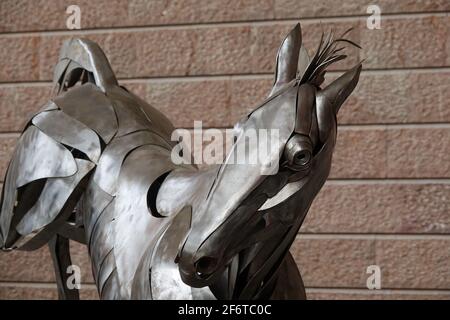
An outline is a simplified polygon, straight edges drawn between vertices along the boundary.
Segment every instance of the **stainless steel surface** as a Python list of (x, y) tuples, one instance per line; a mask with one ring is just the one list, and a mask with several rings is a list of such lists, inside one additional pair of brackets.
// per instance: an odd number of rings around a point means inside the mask
[[(152, 254), (153, 249), (165, 228), (169, 225), (171, 219), (164, 219), (154, 216), (148, 205), (148, 195), (151, 186), (158, 177), (172, 170), (174, 166), (170, 160), (170, 151), (159, 146), (147, 145), (137, 149), (129, 155), (124, 163), (120, 174), (115, 202), (115, 212), (114, 233), (115, 237), (114, 246), (118, 277), (121, 284), (121, 292), (124, 297), (130, 297), (133, 278), (141, 260), (145, 254)], [(141, 250), (129, 250), (134, 247)]]
[[(344, 39), (322, 35), (317, 51), (311, 58), (302, 43), (301, 29), (298, 23), (283, 41), (277, 54), (274, 86), (265, 101), (235, 126), (236, 140), (223, 163), (202, 169), (190, 164), (176, 165), (171, 161), (171, 152), (176, 142), (170, 140), (174, 127), (163, 114), (118, 84), (107, 59), (96, 43), (81, 39), (71, 39), (64, 44), (54, 74), (55, 96), (31, 119), (18, 142), (7, 171), (2, 197), (0, 220), (1, 248), (32, 250), (48, 243), (54, 263), (60, 297), (76, 299), (79, 294), (66, 287), (64, 271), (70, 263), (68, 237), (88, 245), (94, 277), (101, 299), (302, 299), (306, 297), (302, 279), (289, 250), (313, 200), (328, 177), (337, 132), (336, 113), (358, 83), (361, 64), (350, 70), (325, 88), (321, 88), (328, 65), (345, 58), (339, 43), (351, 43)], [(270, 142), (272, 147), (265, 153), (250, 145), (246, 136), (261, 130), (278, 133)], [(243, 154), (248, 161), (236, 162)], [(249, 159), (259, 159), (250, 164)]]
[(74, 87), (65, 93), (53, 99), (54, 103), (65, 113), (69, 116), (75, 119), (94, 131), (102, 138), (105, 143), (109, 143), (116, 133), (118, 128), (116, 113), (113, 107), (113, 102), (97, 87), (91, 83), (86, 83), (82, 85)]
[(21, 221), (17, 224), (16, 228), (19, 233), (23, 235), (28, 235), (32, 233), (36, 233), (57, 218), (58, 213), (62, 211), (64, 205), (75, 188), (86, 175), (95, 166), (92, 162), (79, 159), (75, 159), (78, 169), (77, 173), (71, 176), (63, 178), (48, 178), (45, 185), (42, 190), (39, 198), (33, 206), (24, 216)]
[(103, 152), (95, 173), (93, 179), (101, 189), (112, 195), (116, 195), (117, 184), (117, 180), (121, 171), (123, 161), (128, 154), (133, 150), (144, 145), (156, 145), (169, 147), (168, 143), (160, 137), (148, 131), (138, 131), (127, 135), (116, 138), (109, 144), (107, 146)]
[(60, 143), (66, 145), (83, 152), (92, 162), (97, 163), (101, 153), (101, 147), (99, 138), (96, 133), (92, 130), (60, 110), (54, 110), (41, 112), (32, 119), (32, 123), (44, 133)]
[[(92, 73), (94, 78), (95, 84), (105, 93), (110, 87), (117, 86), (117, 81), (108, 61), (102, 50), (96, 43), (86, 39), (79, 39), (75, 38), (65, 42), (60, 52), (59, 60), (69, 60), (69, 63), (75, 63), (88, 72)], [(55, 69), (54, 82), (57, 82), (61, 77), (61, 70), (63, 67)]]

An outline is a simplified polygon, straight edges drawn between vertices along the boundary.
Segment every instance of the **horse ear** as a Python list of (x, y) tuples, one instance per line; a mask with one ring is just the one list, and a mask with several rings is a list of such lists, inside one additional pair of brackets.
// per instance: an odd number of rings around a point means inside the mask
[(348, 97), (352, 92), (356, 86), (358, 82), (360, 73), (362, 68), (362, 64), (360, 62), (359, 64), (350, 70), (349, 70), (321, 91), (321, 92), (331, 103), (333, 107), (336, 115), (337, 114), (341, 106)]
[(299, 53), (302, 42), (301, 29), (299, 22), (289, 33), (284, 40), (281, 45), (278, 51), (276, 65), (276, 69), (275, 80), (274, 85), (268, 97), (272, 96), (284, 85), (295, 79), (297, 71), (297, 66), (299, 57)]

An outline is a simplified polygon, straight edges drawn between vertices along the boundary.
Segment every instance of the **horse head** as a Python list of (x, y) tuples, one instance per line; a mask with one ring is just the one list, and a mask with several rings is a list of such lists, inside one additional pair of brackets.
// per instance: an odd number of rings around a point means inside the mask
[[(193, 183), (190, 188), (193, 192), (192, 215), (190, 229), (180, 246), (177, 259), (182, 280), (192, 287), (214, 286), (225, 270), (235, 264), (235, 278), (245, 273), (248, 280), (260, 273), (256, 286), (261, 285), (285, 256), (301, 225), (313, 200), (323, 185), (330, 171), (337, 130), (336, 116), (341, 106), (356, 86), (361, 69), (361, 63), (325, 87), (321, 88), (327, 67), (334, 62), (345, 58), (338, 44), (343, 42), (355, 44), (343, 38), (333, 39), (331, 32), (326, 39), (323, 35), (315, 55), (310, 59), (302, 43), (301, 30), (298, 23), (282, 42), (277, 55), (275, 81), (268, 98), (248, 116), (237, 124), (235, 142), (222, 164), (208, 174), (191, 175)], [(275, 138), (270, 140), (271, 148), (258, 158), (257, 163), (236, 163), (237, 152), (245, 150), (246, 156), (259, 152), (248, 146), (248, 133), (252, 131), (261, 132), (261, 130), (276, 132)], [(166, 179), (161, 190), (165, 190), (179, 182), (181, 173), (173, 172)]]

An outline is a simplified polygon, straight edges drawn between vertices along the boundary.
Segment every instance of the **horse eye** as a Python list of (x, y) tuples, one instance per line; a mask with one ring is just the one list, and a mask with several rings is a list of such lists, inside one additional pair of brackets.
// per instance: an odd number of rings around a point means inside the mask
[(290, 138), (286, 144), (284, 154), (287, 161), (287, 166), (294, 170), (301, 170), (305, 168), (309, 164), (312, 157), (312, 144), (310, 138), (306, 136), (297, 134)]
[(294, 155), (293, 162), (296, 165), (302, 166), (308, 164), (310, 160), (311, 156), (311, 153), (307, 150), (301, 150)]

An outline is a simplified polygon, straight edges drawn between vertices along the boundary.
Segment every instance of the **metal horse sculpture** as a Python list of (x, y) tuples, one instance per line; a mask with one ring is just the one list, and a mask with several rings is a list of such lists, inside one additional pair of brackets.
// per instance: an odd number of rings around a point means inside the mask
[[(327, 66), (346, 57), (339, 52), (338, 44), (351, 41), (341, 38), (334, 40), (332, 34), (322, 39), (314, 56), (310, 59), (302, 43), (299, 23), (283, 41), (278, 53), (274, 86), (267, 100), (237, 125), (235, 143), (223, 164), (201, 171), (194, 165), (175, 165), (171, 160), (171, 152), (176, 143), (170, 139), (174, 127), (165, 116), (119, 85), (105, 56), (97, 44), (84, 39), (72, 39), (64, 44), (54, 73), (55, 95), (27, 124), (18, 142), (7, 171), (2, 194), (0, 225), (0, 244), (3, 249), (34, 250), (48, 243), (52, 255), (60, 298), (78, 299), (78, 290), (68, 290), (66, 269), (70, 264), (69, 239), (87, 244), (91, 258), (93, 273), (100, 297), (106, 299), (305, 299), (303, 281), (289, 250), (312, 202), (328, 177), (336, 136), (336, 115), (340, 107), (356, 86), (361, 68), (360, 64), (324, 88), (320, 88)], [(243, 137), (249, 129), (275, 129), (279, 131), (279, 147), (267, 154), (267, 161), (279, 161), (275, 171), (267, 175), (261, 174), (263, 164), (235, 164), (229, 161), (240, 145), (246, 143)]]

